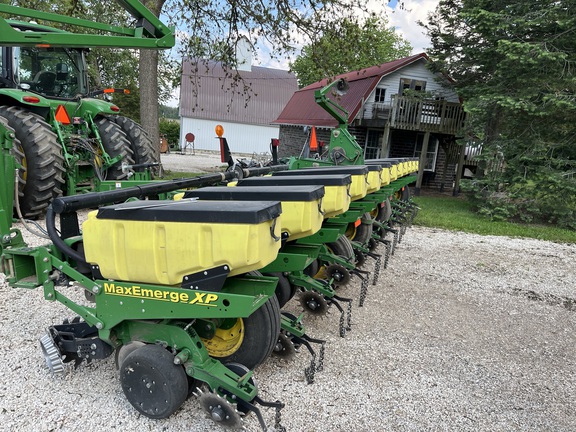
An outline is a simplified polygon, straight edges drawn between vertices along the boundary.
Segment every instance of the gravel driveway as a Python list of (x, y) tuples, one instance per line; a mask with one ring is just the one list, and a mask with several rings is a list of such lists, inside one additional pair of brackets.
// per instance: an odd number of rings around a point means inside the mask
[[(324, 318), (303, 317), (310, 336), (327, 339), (324, 370), (317, 373), (314, 385), (306, 384), (303, 373), (309, 356), (302, 351), (290, 362), (274, 357), (255, 371), (262, 398), (285, 402), (281, 421), (288, 431), (576, 431), (576, 306), (574, 301), (576, 245), (465, 234), (416, 227), (409, 229), (377, 285), (371, 286), (363, 308), (354, 303), (351, 330), (344, 339), (338, 336), (338, 314), (334, 311)], [(4, 365), (0, 372), (0, 429), (10, 431), (212, 431), (220, 429), (204, 416), (193, 397), (174, 416), (164, 420), (151, 420), (138, 414), (126, 401), (119, 384), (113, 358), (82, 365), (60, 380), (50, 377), (36, 341), (48, 326), (74, 315), (62, 305), (44, 301), (41, 290), (10, 289), (0, 273), (0, 357)], [(360, 285), (357, 281), (342, 289), (341, 296), (358, 297)], [(252, 414), (245, 421), (247, 430), (259, 430)], [(295, 298), (285, 308), (300, 313), (300, 307)], [(273, 423), (273, 411), (263, 411), (268, 422)], [(79, 298), (72, 288), (63, 290)]]

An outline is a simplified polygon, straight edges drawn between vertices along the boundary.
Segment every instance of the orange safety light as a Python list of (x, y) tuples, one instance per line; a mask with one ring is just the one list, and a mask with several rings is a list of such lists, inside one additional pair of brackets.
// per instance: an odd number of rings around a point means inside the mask
[(56, 108), (55, 120), (64, 125), (68, 125), (72, 123), (69, 116), (66, 110), (63, 105), (58, 105), (57, 110)]
[(309, 147), (311, 151), (316, 152), (318, 151), (318, 144), (317, 140), (315, 127), (313, 126), (311, 131)]
[(222, 137), (224, 133), (224, 129), (222, 125), (218, 124), (215, 128), (215, 132), (218, 137), (220, 138)]
[(30, 103), (39, 103), (41, 99), (35, 96), (25, 96), (21, 99), (25, 102)]

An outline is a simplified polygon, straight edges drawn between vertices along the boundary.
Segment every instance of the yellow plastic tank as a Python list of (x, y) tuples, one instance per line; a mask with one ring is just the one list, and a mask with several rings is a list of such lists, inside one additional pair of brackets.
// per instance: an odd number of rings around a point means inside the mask
[(351, 200), (354, 201), (364, 198), (366, 196), (368, 188), (368, 182), (367, 178), (369, 170), (368, 166), (364, 165), (353, 165), (349, 166), (328, 166), (304, 168), (293, 170), (281, 171), (274, 173), (274, 177), (279, 176), (312, 175), (350, 174), (352, 181), (350, 189)]
[(352, 181), (350, 174), (333, 174), (331, 175), (302, 175), (288, 176), (256, 177), (243, 179), (238, 182), (238, 186), (272, 186), (277, 187), (309, 185), (319, 185), (324, 186), (325, 194), (322, 200), (322, 210), (324, 213), (324, 219), (334, 217), (348, 211), (351, 201), (350, 188)]
[(322, 201), (325, 194), (324, 186), (306, 185), (298, 186), (262, 186), (206, 187), (185, 192), (184, 198), (196, 198), (204, 200), (252, 201), (257, 200), (280, 200), (282, 207), (282, 223), (281, 230), (283, 238), (290, 241), (309, 236), (320, 230), (323, 220)]
[(138, 201), (104, 207), (90, 213), (83, 225), (84, 250), (87, 262), (98, 267), (103, 277), (118, 280), (167, 285), (181, 285), (185, 276), (223, 265), (229, 266), (231, 276), (262, 268), (275, 259), (281, 245), (281, 204), (277, 201), (230, 202), (210, 201), (187, 201)]

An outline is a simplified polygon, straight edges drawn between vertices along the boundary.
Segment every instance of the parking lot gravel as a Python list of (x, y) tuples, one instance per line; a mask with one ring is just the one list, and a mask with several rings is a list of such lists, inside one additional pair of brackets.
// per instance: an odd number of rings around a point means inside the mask
[[(576, 431), (576, 309), (574, 288), (576, 284), (576, 246), (535, 240), (473, 235), (418, 227), (410, 228), (375, 286), (371, 284), (365, 304), (361, 309), (355, 299), (350, 330), (344, 338), (338, 335), (338, 314), (333, 306), (325, 317), (302, 316), (310, 336), (327, 340), (323, 371), (317, 373), (314, 384), (306, 384), (303, 372), (310, 358), (306, 352), (299, 352), (290, 362), (273, 356), (254, 372), (263, 400), (281, 400), (286, 405), (282, 412), (282, 424), (289, 431)], [(0, 370), (0, 429), (10, 431), (209, 431), (220, 430), (202, 411), (193, 396), (170, 419), (152, 420), (138, 414), (124, 398), (113, 357), (70, 369), (64, 378), (51, 378), (39, 349), (38, 339), (48, 327), (74, 315), (61, 304), (45, 301), (41, 289), (10, 288), (0, 274), (0, 356), (4, 366)], [(358, 299), (360, 284), (355, 277), (349, 285), (340, 289), (339, 295)], [(255, 416), (251, 414), (243, 421), (246, 430), (259, 430)], [(285, 309), (300, 314), (301, 308), (296, 298), (289, 302)], [(75, 286), (62, 289), (71, 298), (83, 299)], [(262, 410), (268, 424), (274, 423), (274, 411)], [(46, 242), (27, 236), (32, 246)], [(370, 270), (374, 261), (367, 261), (366, 268)]]

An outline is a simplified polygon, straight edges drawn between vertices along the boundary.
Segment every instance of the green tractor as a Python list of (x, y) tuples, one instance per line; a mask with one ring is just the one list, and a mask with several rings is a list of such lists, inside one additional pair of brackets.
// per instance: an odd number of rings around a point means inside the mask
[[(112, 103), (97, 96), (108, 98), (110, 93), (125, 91), (121, 89), (90, 91), (85, 56), (87, 49), (79, 47), (53, 46), (49, 43), (25, 44), (14, 46), (8, 34), (3, 31), (1, 37), (0, 114), (14, 131), (19, 144), (12, 150), (19, 165), (17, 211), (26, 218), (40, 217), (54, 197), (61, 195), (71, 195), (98, 190), (102, 181), (127, 180), (138, 170), (137, 178), (150, 179), (151, 167), (158, 165), (157, 152), (143, 128), (131, 119), (120, 115), (120, 109)], [(76, 37), (71, 33), (33, 23), (4, 19), (4, 25), (30, 38), (39, 35)]]

